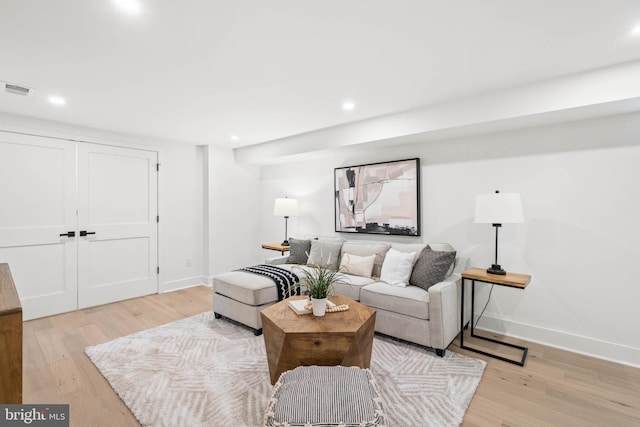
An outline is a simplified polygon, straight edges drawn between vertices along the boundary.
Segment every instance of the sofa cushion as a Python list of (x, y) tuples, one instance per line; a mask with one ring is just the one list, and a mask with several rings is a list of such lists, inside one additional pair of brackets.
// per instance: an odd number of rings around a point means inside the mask
[(429, 319), (429, 299), (428, 292), (421, 288), (413, 286), (401, 287), (392, 286), (382, 282), (376, 282), (361, 288), (360, 293), (360, 302), (374, 308), (393, 312), (427, 320)]
[(380, 280), (390, 285), (403, 287), (408, 285), (415, 258), (415, 252), (401, 252), (392, 248), (387, 253), (384, 260), (381, 273)]
[(291, 238), (289, 239), (290, 247), (290, 254), (287, 260), (287, 263), (292, 264), (306, 264), (309, 256), (311, 245), (311, 240), (307, 240)]
[(421, 287), (426, 290), (431, 286), (444, 280), (449, 270), (455, 259), (456, 251), (433, 251), (430, 246), (426, 246), (422, 251), (414, 266), (410, 279), (410, 285)]
[(367, 256), (359, 256), (354, 254), (344, 253), (341, 260), (339, 271), (345, 273), (356, 276), (371, 277), (371, 275), (376, 255), (374, 254)]
[(342, 295), (357, 301), (360, 301), (360, 292), (362, 287), (370, 284), (376, 282), (376, 280), (369, 277), (356, 276), (348, 274), (344, 274), (344, 281), (334, 284), (334, 293), (338, 295)]
[(385, 255), (391, 246), (391, 243), (381, 242), (353, 241), (345, 241), (342, 246), (341, 251), (342, 256), (346, 253), (361, 256), (375, 255), (375, 259), (372, 274), (373, 277), (379, 277), (381, 273), (381, 269)]
[(343, 244), (343, 240), (329, 239), (319, 239), (311, 241), (311, 248), (307, 264), (313, 265), (317, 264), (321, 266), (336, 270), (337, 270), (341, 248)]

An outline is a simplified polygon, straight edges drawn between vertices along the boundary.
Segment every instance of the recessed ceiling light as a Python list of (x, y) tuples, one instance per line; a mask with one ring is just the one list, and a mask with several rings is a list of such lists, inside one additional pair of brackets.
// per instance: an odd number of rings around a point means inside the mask
[(234, 141), (238, 141), (240, 139), (239, 136), (235, 135), (230, 135), (230, 138)]
[(640, 24), (639, 22), (630, 32), (630, 34), (636, 36), (640, 36)]
[(345, 111), (350, 111), (354, 110), (355, 106), (355, 103), (351, 101), (344, 101), (342, 105), (342, 109)]
[(49, 102), (55, 105), (65, 105), (66, 103), (65, 99), (59, 96), (50, 96), (49, 98)]
[(138, 14), (141, 9), (141, 3), (137, 0), (114, 0), (117, 7), (124, 12), (131, 14)]

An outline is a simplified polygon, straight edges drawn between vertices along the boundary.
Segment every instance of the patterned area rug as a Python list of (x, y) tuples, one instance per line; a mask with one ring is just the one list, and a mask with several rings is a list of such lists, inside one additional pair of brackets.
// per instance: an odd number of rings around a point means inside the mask
[[(272, 391), (265, 354), (264, 340), (262, 336), (256, 337), (253, 332), (223, 319), (216, 320), (210, 311), (195, 316), (143, 331), (86, 349), (86, 353), (143, 426), (238, 426), (260, 426)], [(448, 351), (443, 359), (431, 351), (387, 338), (376, 336), (374, 340), (371, 368), (379, 384), (389, 425), (398, 427), (459, 426), (478, 385), (485, 367), (485, 362)]]

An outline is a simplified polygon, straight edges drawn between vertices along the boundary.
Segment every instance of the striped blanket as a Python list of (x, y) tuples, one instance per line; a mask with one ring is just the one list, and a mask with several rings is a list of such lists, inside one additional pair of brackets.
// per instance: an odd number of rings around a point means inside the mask
[(292, 295), (300, 295), (300, 288), (298, 285), (299, 279), (297, 275), (285, 269), (273, 265), (263, 264), (242, 268), (237, 271), (243, 271), (265, 276), (271, 278), (275, 283), (278, 295), (278, 302)]

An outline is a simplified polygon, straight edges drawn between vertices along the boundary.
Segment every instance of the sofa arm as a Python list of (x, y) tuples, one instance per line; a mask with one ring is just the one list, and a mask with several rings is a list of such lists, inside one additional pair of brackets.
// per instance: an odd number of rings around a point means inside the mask
[(286, 264), (289, 257), (288, 254), (287, 256), (283, 256), (268, 258), (265, 260), (265, 264), (278, 265), (282, 264)]
[(429, 297), (429, 326), (431, 341), (431, 346), (436, 349), (446, 349), (448, 346), (458, 334), (460, 330), (459, 303), (458, 294), (458, 283), (455, 281), (444, 281), (431, 286), (428, 291)]

